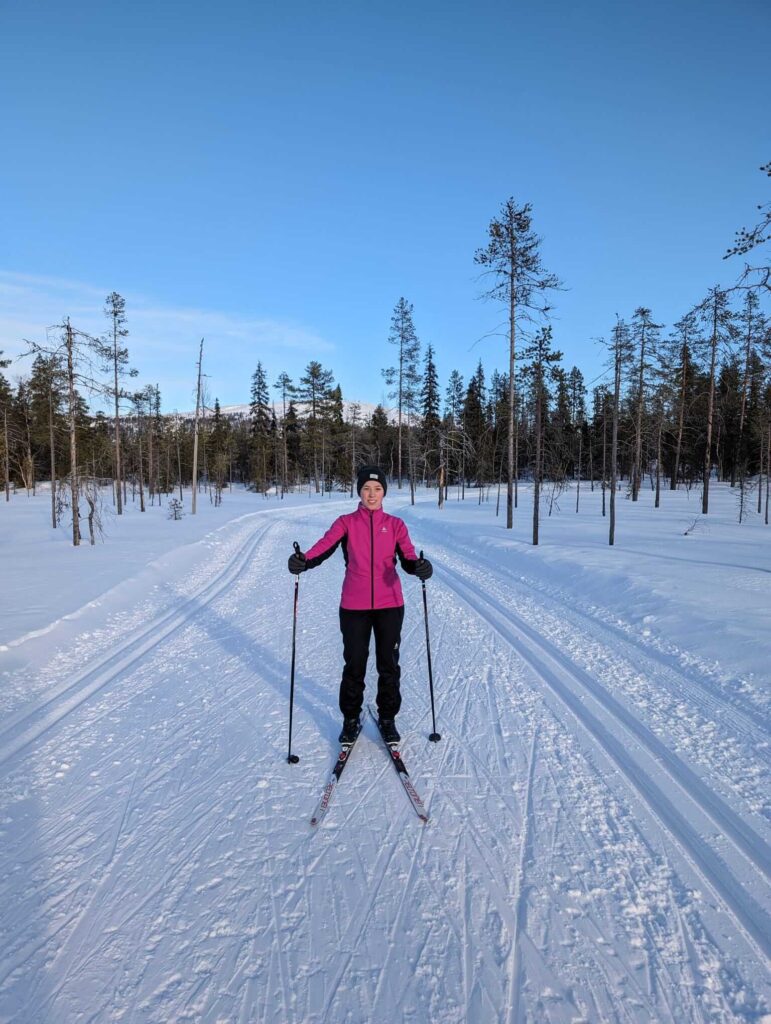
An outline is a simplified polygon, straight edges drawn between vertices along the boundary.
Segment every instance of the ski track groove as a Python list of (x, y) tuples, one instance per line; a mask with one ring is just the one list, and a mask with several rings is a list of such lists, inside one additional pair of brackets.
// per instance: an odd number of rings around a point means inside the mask
[[(439, 657), (434, 659), (434, 670), (442, 690), (441, 719), (436, 724), (443, 738), (440, 757), (421, 767), (423, 775), (431, 775), (430, 798), (423, 793), (427, 808), (436, 802), (454, 807), (458, 827), (450, 863), (457, 865), (458, 921), (443, 904), (445, 897), (439, 889), (442, 877), (432, 873), (432, 865), (424, 861), (431, 850), (431, 824), (419, 828), (419, 835), (412, 839), (412, 829), (408, 832), (407, 843), (414, 842), (408, 862), (410, 864), (389, 930), (385, 960), (380, 961), (374, 994), (372, 1012), (375, 1013), (378, 1001), (388, 997), (388, 984), (404, 981), (397, 968), (417, 970), (439, 921), (443, 919), (449, 931), (455, 937), (460, 957), (461, 982), (465, 1013), (463, 1019), (477, 1023), (482, 1020), (523, 1024), (529, 1008), (522, 1005), (525, 966), (532, 951), (526, 955), (522, 938), (528, 933), (526, 873), (533, 856), (534, 835), (536, 827), (534, 803), (536, 751), (547, 716), (570, 736), (575, 734), (549, 703), (543, 709), (522, 709), (523, 720), (532, 724), (525, 776), (525, 793), (521, 803), (505, 783), (517, 777), (517, 770), (508, 762), (519, 747), (518, 736), (500, 732), (500, 704), (493, 685), (493, 668), (490, 666), (483, 682), (473, 670), (475, 664), (484, 664), (478, 653), (487, 654), (491, 629), (514, 658), (557, 699), (560, 709), (567, 708), (610, 762), (614, 763), (626, 780), (625, 790), (631, 795), (634, 790), (643, 800), (662, 830), (676, 840), (688, 863), (715, 890), (706, 871), (695, 860), (688, 842), (700, 839), (693, 829), (689, 834), (673, 830), (672, 822), (662, 818), (655, 793), (660, 792), (654, 783), (648, 787), (634, 783), (635, 752), (630, 748), (626, 753), (620, 740), (610, 750), (605, 741), (616, 738), (589, 710), (566, 699), (553, 683), (561, 684), (561, 673), (580, 686), (587, 673), (577, 668), (547, 635), (532, 638), (523, 645), (510, 609), (504, 609), (496, 600), (477, 597), (477, 603), (467, 600), (460, 589), (464, 586), (471, 591), (468, 581), (464, 580), (459, 588), (448, 584), (448, 591), (473, 610), (479, 622), (485, 625), (486, 635), (476, 630), (475, 646), (463, 648), (464, 664), (453, 659), (448, 666), (442, 653), (450, 622), (443, 616), (438, 633)], [(232, 1010), (223, 1017), (223, 1010), (216, 1019), (236, 1019), (240, 1024), (276, 1021), (277, 1007), (270, 1000), (280, 986), (284, 1022), (292, 1019), (325, 1021), (340, 1018), (338, 994), (355, 957), (359, 954), (374, 917), (377, 920), (378, 900), (397, 852), (405, 857), (405, 844), (401, 836), (408, 811), (405, 795), (389, 792), (387, 798), (390, 816), (387, 831), (379, 839), (382, 844), (375, 859), (366, 857), (366, 850), (354, 843), (349, 864), (366, 883), (368, 898), (355, 904), (351, 914), (346, 913), (343, 893), (336, 882), (341, 864), (329, 864), (331, 852), (339, 855), (340, 846), (335, 840), (341, 831), (352, 826), (375, 790), (383, 783), (386, 774), (394, 774), (383, 751), (383, 763), (364, 783), (363, 772), (353, 775), (347, 796), (353, 798), (342, 807), (343, 825), (321, 829), (315, 840), (312, 831), (281, 848), (280, 855), (288, 864), (297, 859), (303, 865), (303, 883), (286, 891), (277, 888), (278, 859), (271, 850), (269, 834), (264, 830), (275, 812), (267, 807), (267, 789), (262, 794), (262, 820), (259, 835), (266, 845), (265, 876), (269, 891), (270, 923), (261, 922), (259, 933), (245, 934), (240, 949), (251, 949), (253, 962), (264, 947), (265, 938), (272, 936), (271, 955), (259, 975), (244, 976), (250, 956), (233, 955), (230, 977), (207, 997), (207, 1014), (229, 997)], [(170, 708), (172, 752), (184, 747), (189, 758), (166, 766), (148, 765), (143, 788), (157, 787), (158, 796), (169, 799), (168, 816), (175, 822), (176, 837), (169, 847), (186, 855), (174, 861), (172, 868), (127, 917), (122, 917), (115, 928), (122, 929), (153, 901), (160, 900), (182, 913), (188, 888), (196, 881), (196, 862), (223, 822), (206, 798), (215, 788), (216, 781), (237, 785), (240, 776), (249, 779), (253, 765), (230, 773), (230, 759), (220, 765), (216, 773), (196, 783), (192, 793), (184, 781), (191, 772), (197, 777), (202, 773), (190, 767), (204, 762), (205, 745), (195, 743), (201, 728), (200, 700), (185, 708)], [(38, 949), (51, 947), (53, 935), (68, 931), (55, 959), (64, 956), (64, 973), (53, 991), (45, 991), (45, 1007), (57, 1010), (57, 999), (93, 959), (98, 958), (113, 940), (113, 927), (109, 933), (99, 934), (99, 913), (94, 913), (102, 887), (116, 872), (124, 869), (124, 859), (130, 855), (128, 866), (145, 857), (164, 857), (163, 837), (140, 836), (139, 848), (128, 851), (121, 838), (132, 813), (132, 799), (139, 780), (144, 751), (151, 739), (157, 747), (166, 736), (166, 724), (162, 733), (143, 732), (143, 742), (117, 827), (104, 846), (100, 845), (90, 857), (90, 862), (112, 850), (103, 862), (106, 872), (83, 905), (78, 897), (78, 914), (57, 923), (56, 932), (52, 930), (36, 939)], [(334, 947), (335, 959), (329, 962), (338, 969), (325, 976), (321, 1007), (311, 1001), (312, 985), (305, 983), (303, 1011), (292, 1001), (292, 970), (298, 952), (287, 924), (280, 921), (289, 912), (296, 916), (304, 908), (308, 920), (319, 910), (313, 906), (313, 890), (309, 879), (323, 875), (319, 888), (327, 890), (338, 938)], [(481, 894), (473, 885), (475, 875), (482, 881), (482, 890), (510, 936), (507, 996), (498, 1005), (484, 989), (485, 971), (483, 962), (475, 969), (473, 957), (474, 901)], [(680, 966), (680, 976), (657, 947), (671, 932), (661, 932), (654, 919), (643, 919), (645, 944), (640, 953), (647, 958), (648, 999), (634, 977), (630, 978), (630, 993), (638, 994), (645, 1006), (661, 1009), (670, 1021), (677, 1019), (677, 1010), (669, 998), (682, 983), (685, 965)], [(146, 1014), (167, 1010), (166, 1000), (173, 1000), (174, 1014), (184, 1011), (186, 1020), (207, 983), (208, 975), (203, 975), (181, 994), (159, 995), (143, 982), (152, 953), (137, 946), (136, 951), (147, 963), (130, 983), (134, 988), (129, 1020), (146, 1020)], [(398, 942), (395, 940), (405, 919), (407, 900), (416, 888), (419, 877), (433, 894), (434, 903), (442, 907), (443, 918), (433, 918), (411, 948), (414, 956), (397, 962)], [(609, 968), (618, 962), (606, 961), (605, 955), (597, 953), (597, 968), (606, 984), (604, 990), (590, 972), (585, 975), (586, 992), (595, 1006), (588, 1008), (595, 1011), (588, 1019), (605, 1020), (604, 1013), (610, 1003), (614, 1020), (639, 1024), (639, 1009), (635, 1013), (616, 990), (616, 975)], [(683, 949), (687, 951), (687, 966), (694, 988), (687, 988), (683, 1005), (692, 1010), (691, 1021), (719, 1019), (696, 1004), (694, 994), (705, 982), (697, 973), (706, 960), (693, 945), (705, 940), (697, 934), (692, 937), (677, 899), (670, 900), (674, 911), (673, 931), (677, 931)], [(511, 872), (506, 847), (498, 845), (498, 831), (488, 835), (494, 812), (489, 806), (496, 799), (521, 829), (518, 868)], [(249, 679), (220, 692), (215, 712), (224, 719), (226, 713), (247, 723), (257, 736), (263, 735), (242, 706), (254, 697), (254, 679)], [(490, 764), (474, 753), (470, 733), (478, 732), (486, 706), (493, 732)], [(134, 691), (123, 701), (113, 703), (114, 694), (109, 695), (109, 706), (95, 717), (92, 715), (84, 729), (127, 706), (139, 696), (152, 691), (152, 677), (141, 690), (134, 684)], [(111, 997), (107, 986), (103, 994), (107, 1001), (97, 1008), (92, 1007), (88, 1020), (119, 1019), (121, 1005), (114, 990)], [(523, 681), (503, 675), (498, 682), (502, 695), (510, 697), (512, 707), (505, 710), (510, 717), (516, 706), (517, 692)], [(456, 775), (465, 785), (456, 787), (437, 788), (436, 781), (453, 777), (445, 773), (448, 762), (467, 765), (464, 775)], [(542, 753), (543, 769), (549, 776), (565, 816), (570, 818), (571, 809), (566, 804), (562, 786), (557, 783), (549, 759)], [(90, 795), (73, 809), (92, 818), (98, 809), (100, 792)], [(422, 659), (418, 654), (408, 658), (404, 667), (409, 680), (423, 677)], [(307, 691), (307, 704), (319, 717), (326, 712), (321, 692)], [(536, 1013), (545, 1012), (544, 1023), (555, 1019), (548, 1004), (538, 1000)], [(77, 886), (57, 894), (57, 903), (71, 902)], [(592, 626), (592, 634), (597, 639), (598, 625), (609, 631), (612, 628), (583, 613)], [(587, 856), (597, 856), (587, 836), (578, 832)], [(408, 639), (422, 631), (422, 617), (405, 632)], [(630, 874), (624, 883), (632, 897), (640, 887)], [(209, 640), (213, 655), (225, 634), (223, 630)], [(217, 969), (222, 959), (209, 950), (208, 959), (215, 959), (214, 977), (220, 978), (222, 971)], [(742, 927), (742, 919), (732, 909), (723, 893), (720, 900)], [(389, 1017), (405, 1012), (403, 994)], [(362, 993), (372, 990), (366, 985), (360, 989), (358, 1012), (365, 1010)], [(94, 928), (93, 939), (98, 941), (86, 951), (89, 925)], [(360, 758), (373, 754), (374, 740), (360, 751)], [(558, 825), (556, 815), (552, 829), (552, 847), (557, 843)], [(77, 839), (77, 821), (67, 826), (67, 834)], [(553, 1011), (558, 1015), (571, 1005), (569, 997)], [(390, 815), (390, 805), (404, 804), (403, 813)], [(271, 686), (270, 674), (258, 676), (265, 689)], [(17, 955), (14, 959), (19, 967), (33, 952), (23, 951), (23, 959)], [(418, 719), (422, 726), (430, 720), (430, 707)], [(27, 866), (42, 859), (42, 854), (31, 855), (26, 861)], [(440, 584), (446, 582), (444, 566), (436, 573)], [(343, 1020), (354, 1020), (345, 1002)], [(254, 551), (234, 577), (234, 583), (242, 574)], [(699, 807), (698, 801), (675, 779), (679, 787)], [(176, 783), (176, 790), (173, 796), (168, 784), (162, 786), (163, 780)], [(259, 763), (259, 768), (275, 759), (272, 753)], [(639, 839), (652, 851), (648, 839), (640, 832)], [(471, 800), (471, 794), (480, 795), (485, 805)], [(134, 664), (150, 653), (138, 651)], [(316, 523), (318, 518), (303, 511), (309, 522)], [(649, 751), (658, 768), (667, 768)], [(514, 893), (509, 891), (511, 879), (517, 879)], [(657, 986), (653, 968), (662, 972)], [(549, 918), (537, 922), (548, 930)], [(388, 978), (388, 966), (392, 966), (395, 978)], [(233, 638), (237, 642), (243, 631), (234, 631)], [(636, 651), (633, 642), (624, 634), (627, 644)], [(261, 536), (277, 524), (268, 523)], [(435, 750), (437, 745), (425, 744), (425, 750)], [(136, 826), (131, 824), (129, 835), (134, 836)], [(7, 977), (15, 968), (12, 964), (3, 977)], [(334, 808), (343, 795), (336, 793)], [(406, 755), (409, 770), (413, 755)], [(35, 981), (34, 994), (43, 981)], [(599, 698), (598, 704), (613, 717)], [(353, 769), (347, 767), (343, 782)], [(676, 895), (671, 881), (668, 892)], [(32, 996), (28, 996), (26, 1007), (32, 1004)], [(74, 722), (69, 722), (70, 740)], [(218, 595), (212, 595), (207, 603), (213, 602)], [(132, 746), (130, 757), (139, 749)], [(470, 1016), (473, 1009), (482, 1015)], [(538, 647), (535, 657), (530, 648)], [(81, 941), (75, 940), (86, 929)], [(187, 624), (193, 623), (195, 611)], [(557, 672), (548, 667), (553, 662)], [(411, 749), (420, 750), (416, 742)], [(523, 629), (526, 642), (529, 634)]]
[[(443, 566), (443, 574), (452, 590), (518, 651), (520, 656), (539, 679), (579, 721), (629, 781), (653, 814), (668, 830), (691, 864), (721, 899), (724, 905), (756, 947), (767, 957), (771, 954), (771, 922), (768, 915), (744, 889), (742, 883), (733, 876), (723, 858), (713, 850), (641, 765), (631, 745), (625, 746), (557, 675), (567, 675), (596, 697), (597, 684), (585, 673), (571, 665), (559, 650), (551, 651), (549, 642), (523, 623), (515, 624), (513, 611), (503, 608), (493, 599), (479, 597), (459, 573)], [(700, 803), (698, 792), (707, 788), (650, 733), (649, 741), (654, 750), (661, 747), (661, 762), (649, 748), (647, 753), (702, 813), (715, 823), (715, 815)], [(631, 731), (645, 745), (647, 729), (628, 713), (613, 716), (613, 708), (619, 704), (605, 692), (605, 700), (598, 700), (604, 711), (612, 715), (624, 731)], [(768, 859), (763, 840), (754, 838), (763, 848), (750, 846), (748, 860), (763, 872)], [(745, 843), (741, 839), (734, 845), (746, 855)], [(694, 793), (689, 786), (692, 779), (698, 782)], [(557, 672), (548, 668), (546, 661), (555, 663)], [(734, 815), (725, 808), (724, 813), (730, 822)], [(729, 825), (728, 837), (733, 838), (734, 829)], [(525, 653), (535, 647), (538, 654)], [(632, 719), (630, 730), (625, 719)], [(590, 681), (591, 686), (584, 685), (584, 678)]]
[[(289, 1024), (294, 1020), (294, 1015), (290, 1009), (292, 1004), (291, 995), (291, 988), (288, 976), (286, 959), (283, 954), (282, 945), (283, 933), (280, 923), (280, 914), (277, 903), (276, 887), (274, 877), (274, 868), (267, 857), (268, 865), (267, 869), (272, 915), (274, 938), (274, 951), (277, 959), (281, 988), (283, 1011), (283, 1019)], [(265, 821), (269, 820), (266, 803), (267, 798), (264, 791), (263, 796), (263, 816)]]
[[(421, 828), (418, 832), (410, 860), (410, 864), (407, 878), (399, 899), (398, 905), (388, 937), (388, 946), (385, 960), (380, 966), (378, 980), (372, 1002), (372, 1011), (376, 1009), (383, 982), (386, 977), (388, 963), (396, 946), (395, 940), (397, 931), (403, 918), (406, 901), (417, 869), (416, 865), (418, 857), (422, 849), (423, 840), (426, 833), (425, 828)], [(391, 1014), (400, 1007), (389, 1005), (388, 1010)]]
[(354, 927), (350, 927), (351, 935), (350, 944), (344, 955), (332, 982), (330, 991), (326, 993), (321, 1018), (324, 1022), (329, 1018), (334, 1000), (373, 912), (376, 900), (386, 876), (387, 870), (399, 847), (398, 844), (393, 843), (389, 845), (383, 845), (375, 865), (373, 874), (377, 880), (374, 888), (370, 890), (368, 898), (359, 914)]
[[(620, 643), (630, 664), (644, 659), (656, 667), (660, 679), (661, 670), (680, 687), (684, 687), (700, 706), (720, 708), (718, 715), (725, 713), (736, 723), (736, 730), (750, 741), (757, 741), (758, 732), (765, 738), (769, 719), (756, 708), (740, 703), (740, 699), (724, 692), (726, 684), (718, 683), (720, 691), (707, 687), (702, 674), (694, 676), (683, 664), (673, 664), (674, 657), (633, 636), (625, 629), (584, 610), (569, 598), (554, 593), (555, 588), (547, 584), (540, 587), (535, 582), (482, 552), (480, 556), (485, 571), (497, 582), (518, 591), (524, 590), (541, 605), (552, 605), (559, 616), (582, 620), (596, 638), (599, 632), (610, 637), (609, 647), (617, 653)], [(470, 566), (464, 547), (443, 533), (438, 546), (450, 552), (466, 565)], [(474, 564), (473, 570), (477, 575), (481, 566)]]
[[(478, 600), (494, 614), (482, 613), (492, 627), (501, 632), (498, 622), (502, 618), (509, 633), (508, 641), (524, 660), (528, 660), (522, 652), (529, 646), (537, 648), (540, 661), (546, 659), (554, 662), (558, 669), (571, 678), (623, 727), (641, 743), (653, 759), (661, 763), (678, 785), (702, 811), (768, 879), (771, 875), (771, 848), (755, 831), (727, 806), (721, 797), (709, 789), (699, 776), (660, 740), (658, 736), (584, 669), (575, 665), (559, 647), (534, 629), (517, 613), (501, 605), (496, 598), (486, 597)], [(445, 568), (446, 572), (470, 594), (469, 583), (452, 569)], [(474, 598), (463, 597), (456, 585), (455, 591), (474, 608)]]
[[(39, 739), (162, 643), (166, 639), (189, 623), (226, 588), (236, 582), (269, 530), (280, 524), (268, 523), (260, 531), (252, 532), (220, 572), (181, 603), (141, 626), (134, 635), (119, 643), (112, 651), (31, 706), (24, 707), (10, 717), (0, 735), (0, 768)], [(34, 723), (41, 715), (43, 720)]]
[(526, 927), (527, 896), (525, 887), (526, 867), (532, 852), (531, 847), (535, 827), (533, 803), (533, 791), (539, 724), (537, 720), (534, 725), (529, 754), (526, 789), (523, 804), (523, 822), (517, 880), (517, 890), (515, 910), (515, 930), (512, 940), (512, 963), (509, 973), (509, 987), (506, 1000), (505, 1015), (508, 1024), (520, 1024), (521, 1018), (520, 1001), (523, 984), (523, 970), (521, 944), (521, 933)]

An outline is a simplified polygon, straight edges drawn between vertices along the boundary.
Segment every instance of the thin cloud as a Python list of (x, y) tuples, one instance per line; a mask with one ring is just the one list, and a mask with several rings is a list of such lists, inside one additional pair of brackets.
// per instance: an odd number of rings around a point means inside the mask
[[(190, 362), (192, 374), (200, 338), (205, 337), (205, 351), (217, 359), (216, 386), (224, 393), (242, 390), (245, 377), (250, 376), (258, 359), (274, 363), (286, 354), (294, 363), (334, 352), (336, 346), (312, 330), (292, 321), (266, 317), (250, 317), (235, 313), (191, 307), (166, 306), (141, 294), (121, 292), (126, 300), (128, 319), (130, 360), (140, 371), (140, 378), (159, 383), (171, 403), (187, 403), (187, 398), (180, 394), (180, 358)], [(24, 339), (43, 343), (52, 324), (60, 324), (67, 315), (80, 330), (95, 335), (108, 334), (109, 324), (104, 315), (105, 298), (112, 289), (108, 286), (100, 287), (68, 279), (0, 270), (0, 350), (15, 362), (9, 369), (12, 374), (28, 373), (30, 360), (20, 358), (28, 347)], [(222, 364), (226, 355), (229, 371), (226, 375)]]

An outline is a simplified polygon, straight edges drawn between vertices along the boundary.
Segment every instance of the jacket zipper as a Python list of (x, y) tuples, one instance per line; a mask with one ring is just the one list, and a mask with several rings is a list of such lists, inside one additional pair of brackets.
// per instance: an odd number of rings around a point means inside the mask
[(374, 565), (374, 514), (370, 509), (369, 513), (370, 518), (371, 550), (371, 609), (374, 610), (375, 604), (375, 588)]

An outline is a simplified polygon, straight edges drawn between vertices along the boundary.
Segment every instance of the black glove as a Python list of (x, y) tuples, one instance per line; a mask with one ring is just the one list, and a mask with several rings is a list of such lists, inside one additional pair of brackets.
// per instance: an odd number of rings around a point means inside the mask
[(297, 575), (307, 570), (306, 557), (302, 552), (291, 554), (288, 560), (288, 568), (290, 573)]
[(424, 582), (429, 579), (430, 579), (433, 574), (433, 567), (431, 562), (427, 559), (421, 556), (416, 562), (414, 572), (419, 579)]

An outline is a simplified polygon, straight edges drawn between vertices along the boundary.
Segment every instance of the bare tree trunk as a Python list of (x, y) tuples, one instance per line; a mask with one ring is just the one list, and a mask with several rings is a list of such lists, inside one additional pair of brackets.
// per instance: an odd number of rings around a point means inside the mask
[(611, 451), (611, 463), (609, 545), (613, 546), (615, 541), (615, 519), (617, 472), (618, 438), (618, 424), (621, 378), (621, 365), (622, 357), (620, 341), (618, 338), (615, 355), (615, 372)]
[[(398, 489), (402, 490), (402, 407), (401, 384), (401, 370), (400, 372), (400, 388), (398, 414), (398, 452), (397, 467)], [(400, 361), (401, 364), (401, 356)]]
[(10, 463), (9, 440), (7, 410), (4, 406), (3, 414), (4, 420), (4, 485), (6, 502), (10, 502)]
[(94, 527), (95, 509), (95, 499), (86, 486), (84, 494), (86, 500), (89, 507), (88, 520), (90, 544), (91, 546), (95, 546), (95, 531)]
[(751, 320), (748, 325), (745, 349), (745, 360), (742, 384), (740, 411), (740, 419), (737, 444), (737, 457), (734, 461), (732, 468), (732, 476), (731, 485), (735, 486), (737, 460), (739, 463), (739, 472), (743, 487), (744, 484), (745, 469), (743, 455), (743, 438), (746, 410), (747, 395), (750, 372), (750, 363), (752, 351)]
[[(758, 493), (757, 512), (759, 516), (762, 511), (762, 488), (764, 461), (763, 441), (762, 426), (760, 430), (759, 449), (759, 466)], [(768, 465), (766, 462), (766, 475), (768, 475)]]
[(49, 389), (49, 436), (50, 456), (51, 478), (51, 504), (52, 528), (56, 529), (57, 525), (56, 514), (56, 467), (55, 446), (54, 423), (53, 396), (53, 384)]
[(660, 508), (660, 494), (661, 490), (660, 483), (662, 447), (663, 416), (659, 418), (657, 437), (657, 453), (656, 468), (655, 491), (655, 508)]
[(144, 486), (143, 467), (143, 451), (141, 431), (141, 426), (138, 438), (138, 461), (139, 465), (138, 472), (138, 479), (140, 502), (140, 510), (143, 514), (145, 511)]
[(79, 520), (79, 492), (77, 462), (77, 444), (75, 411), (76, 407), (76, 397), (74, 377), (74, 341), (72, 329), (68, 318), (66, 325), (67, 372), (68, 382), (69, 412), (70, 447), (70, 479), (73, 546), (79, 546), (81, 538)]
[(282, 434), (283, 436), (283, 463), (282, 492), (281, 494), (282, 500), (287, 489), (288, 479), (288, 455), (287, 448), (286, 425), (286, 401), (284, 396), (283, 409)]
[(445, 492), (445, 476), (444, 453), (444, 440), (440, 436), (439, 447), (439, 461), (438, 484), (438, 506), (441, 510), (444, 506)]
[(155, 498), (155, 481), (154, 479), (155, 465), (153, 441), (153, 429), (151, 420), (148, 430), (147, 436), (148, 452), (148, 490), (151, 506), (154, 506)]
[(534, 546), (538, 546), (539, 534), (539, 514), (540, 492), (541, 437), (541, 392), (542, 388), (540, 374), (536, 374), (535, 428), (535, 443), (536, 441), (534, 476), (533, 481), (533, 521), (532, 542)]
[(518, 507), (518, 478), (519, 456), (519, 418), (517, 418), (515, 428), (515, 447), (514, 470), (514, 506), (516, 510)]
[(687, 381), (687, 344), (683, 344), (682, 359), (683, 363), (682, 370), (679, 407), (678, 420), (678, 429), (676, 445), (673, 475), (670, 481), (670, 489), (673, 490), (677, 489), (684, 426), (685, 401)]
[(579, 424), (579, 441), (578, 464), (577, 486), (576, 501), (576, 513), (580, 512), (579, 511), (580, 490), (581, 480), (582, 447), (583, 436), (581, 428)]
[(194, 427), (193, 464), (192, 475), (192, 493), (191, 514), (195, 515), (197, 511), (197, 473), (199, 420), (200, 410), (202, 354), (204, 340), (202, 337), (200, 345), (197, 378), (197, 391)]
[(179, 424), (177, 424), (176, 435), (177, 468), (178, 476), (178, 484), (179, 488), (180, 502), (183, 502), (183, 488), (181, 462), (181, 450), (179, 434)]
[(771, 473), (771, 419), (767, 429), (766, 469), (765, 513), (765, 525), (769, 525), (769, 497)]
[(604, 398), (603, 405), (603, 425), (602, 448), (602, 475), (601, 482), (602, 504), (602, 516), (606, 517), (606, 492), (607, 470), (607, 402)]
[(515, 366), (516, 314), (516, 290), (512, 280), (509, 297), (509, 372), (508, 405), (508, 435), (507, 500), (507, 529), (513, 528), (515, 457)]
[(638, 377), (638, 397), (635, 430), (635, 453), (632, 471), (632, 501), (638, 501), (642, 472), (641, 462), (642, 452), (642, 426), (643, 400), (645, 341), (645, 327), (643, 326), (641, 333), (640, 353)]
[(114, 335), (113, 358), (114, 380), (114, 409), (115, 423), (114, 427), (115, 439), (115, 472), (117, 496), (117, 515), (123, 515), (123, 503), (121, 495), (122, 462), (119, 409), (118, 349), (118, 329), (117, 320), (113, 317), (113, 331)]
[(711, 355), (709, 381), (709, 389), (707, 415), (707, 432), (703, 474), (702, 514), (708, 514), (709, 498), (709, 488), (711, 468), (711, 459), (712, 437), (714, 410), (714, 394), (715, 372), (718, 338), (718, 315), (717, 302), (715, 299), (713, 315), (713, 333), (711, 343)]

